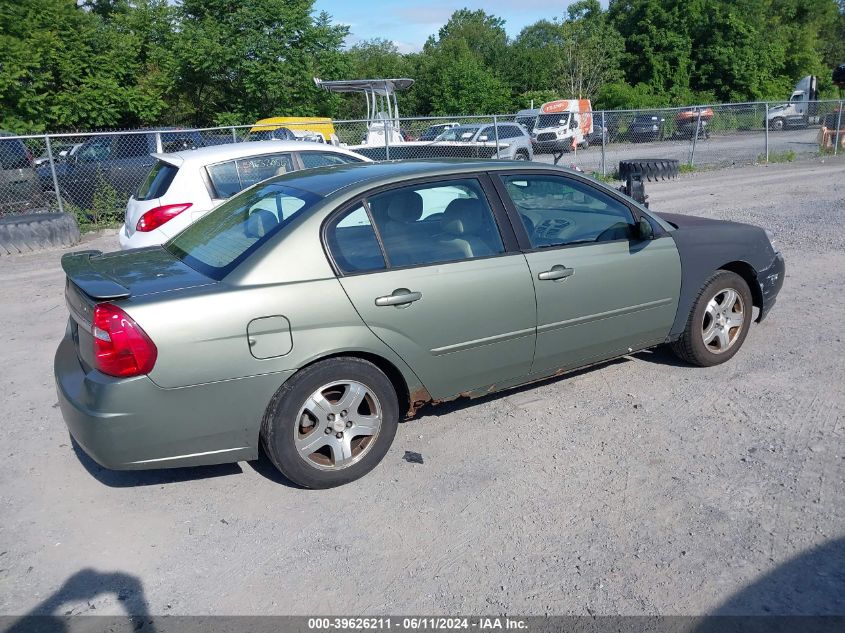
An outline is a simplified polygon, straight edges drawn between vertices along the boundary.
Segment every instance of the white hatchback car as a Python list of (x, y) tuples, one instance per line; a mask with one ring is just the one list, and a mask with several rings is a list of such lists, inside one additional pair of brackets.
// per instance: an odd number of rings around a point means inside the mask
[(123, 250), (161, 244), (174, 236), (213, 208), (244, 189), (268, 178), (295, 170), (359, 162), (372, 162), (368, 158), (345, 149), (324, 144), (272, 140), (221, 145), (163, 154), (152, 154), (157, 161), (136, 193), (128, 201), (124, 223), (119, 232), (120, 245)]

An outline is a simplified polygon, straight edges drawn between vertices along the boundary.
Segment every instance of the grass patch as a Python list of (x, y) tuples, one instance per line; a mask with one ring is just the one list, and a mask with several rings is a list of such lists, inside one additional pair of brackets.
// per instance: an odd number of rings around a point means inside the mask
[(679, 173), (684, 174), (693, 173), (699, 170), (699, 168), (693, 165), (687, 163), (683, 163), (679, 165)]
[[(792, 149), (780, 152), (770, 152), (768, 162), (770, 163), (783, 163), (792, 162), (796, 159), (796, 154)], [(766, 159), (765, 154), (760, 154), (757, 160), (759, 163), (763, 163), (767, 162)]]
[(603, 174), (600, 172), (593, 171), (590, 175), (595, 179), (601, 182), (608, 183), (613, 183), (619, 180), (618, 173), (614, 171), (613, 173)]

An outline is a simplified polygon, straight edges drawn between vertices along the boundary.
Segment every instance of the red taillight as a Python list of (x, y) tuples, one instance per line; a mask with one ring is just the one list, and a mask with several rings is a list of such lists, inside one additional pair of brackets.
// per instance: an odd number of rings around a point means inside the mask
[(157, 359), (157, 348), (147, 335), (128, 314), (118, 307), (108, 303), (97, 304), (94, 310), (93, 321), (94, 353), (96, 366), (102, 373), (118, 377), (128, 377), (148, 374), (152, 369)]
[(175, 204), (160, 206), (144, 213), (137, 223), (136, 230), (142, 232), (148, 232), (153, 230), (164, 224), (192, 206), (192, 203), (184, 203), (180, 204)]

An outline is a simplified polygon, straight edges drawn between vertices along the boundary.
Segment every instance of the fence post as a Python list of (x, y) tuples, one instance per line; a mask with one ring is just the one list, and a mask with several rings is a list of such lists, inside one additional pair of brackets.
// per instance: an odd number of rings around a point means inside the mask
[(499, 136), (497, 122), (497, 116), (493, 114), (493, 121), (494, 133), (496, 149), (496, 158), (499, 159)]
[(237, 143), (238, 141), (235, 127), (233, 125), (231, 128), (233, 143)]
[(768, 101), (765, 105), (764, 125), (765, 135), (765, 162), (768, 163), (769, 161), (769, 106)]
[(694, 167), (694, 159), (697, 141), (697, 138), (700, 132), (701, 118), (701, 110), (699, 107), (698, 112), (696, 127), (693, 137), (692, 142), (692, 146), (690, 158), (689, 163), (690, 167)]
[(834, 151), (834, 155), (837, 155), (840, 142), (840, 132), (842, 124), (842, 117), (843, 101), (839, 101), (839, 109), (837, 119), (837, 127), (835, 136)]
[(49, 135), (45, 135), (45, 141), (53, 184), (54, 186), (54, 190), (57, 200), (59, 212), (64, 213), (63, 203), (59, 186)]
[[(385, 118), (383, 121), (383, 128), (385, 143), (385, 160), (390, 160), (390, 148), (388, 126), (387, 121)], [(392, 131), (392, 124), (391, 122), (390, 130)]]
[(602, 175), (606, 177), (606, 156), (605, 149), (606, 144), (609, 139), (609, 135), (607, 133), (605, 117), (605, 111), (601, 111), (601, 157)]

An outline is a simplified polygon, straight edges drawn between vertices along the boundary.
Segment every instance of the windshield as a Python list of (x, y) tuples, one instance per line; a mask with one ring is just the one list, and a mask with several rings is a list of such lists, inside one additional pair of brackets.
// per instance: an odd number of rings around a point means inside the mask
[(458, 126), (445, 131), (438, 136), (436, 140), (455, 141), (470, 141), (477, 133), (479, 129), (478, 127), (463, 126)]
[(279, 184), (268, 184), (249, 189), (218, 207), (187, 228), (164, 245), (167, 250), (192, 268), (213, 279), (219, 280), (223, 278), (260, 246), (296, 217), (311, 207), (322, 198), (315, 194)]
[(525, 117), (517, 117), (516, 122), (522, 125), (526, 128), (529, 133), (533, 131), (536, 121), (536, 116), (527, 116)]
[(569, 112), (564, 113), (550, 114), (542, 114), (538, 116), (537, 128), (550, 128), (564, 126), (568, 125), (569, 116)]
[(658, 121), (659, 117), (655, 114), (640, 114), (642, 115), (637, 115), (633, 118), (632, 123), (638, 123), (651, 124)]

